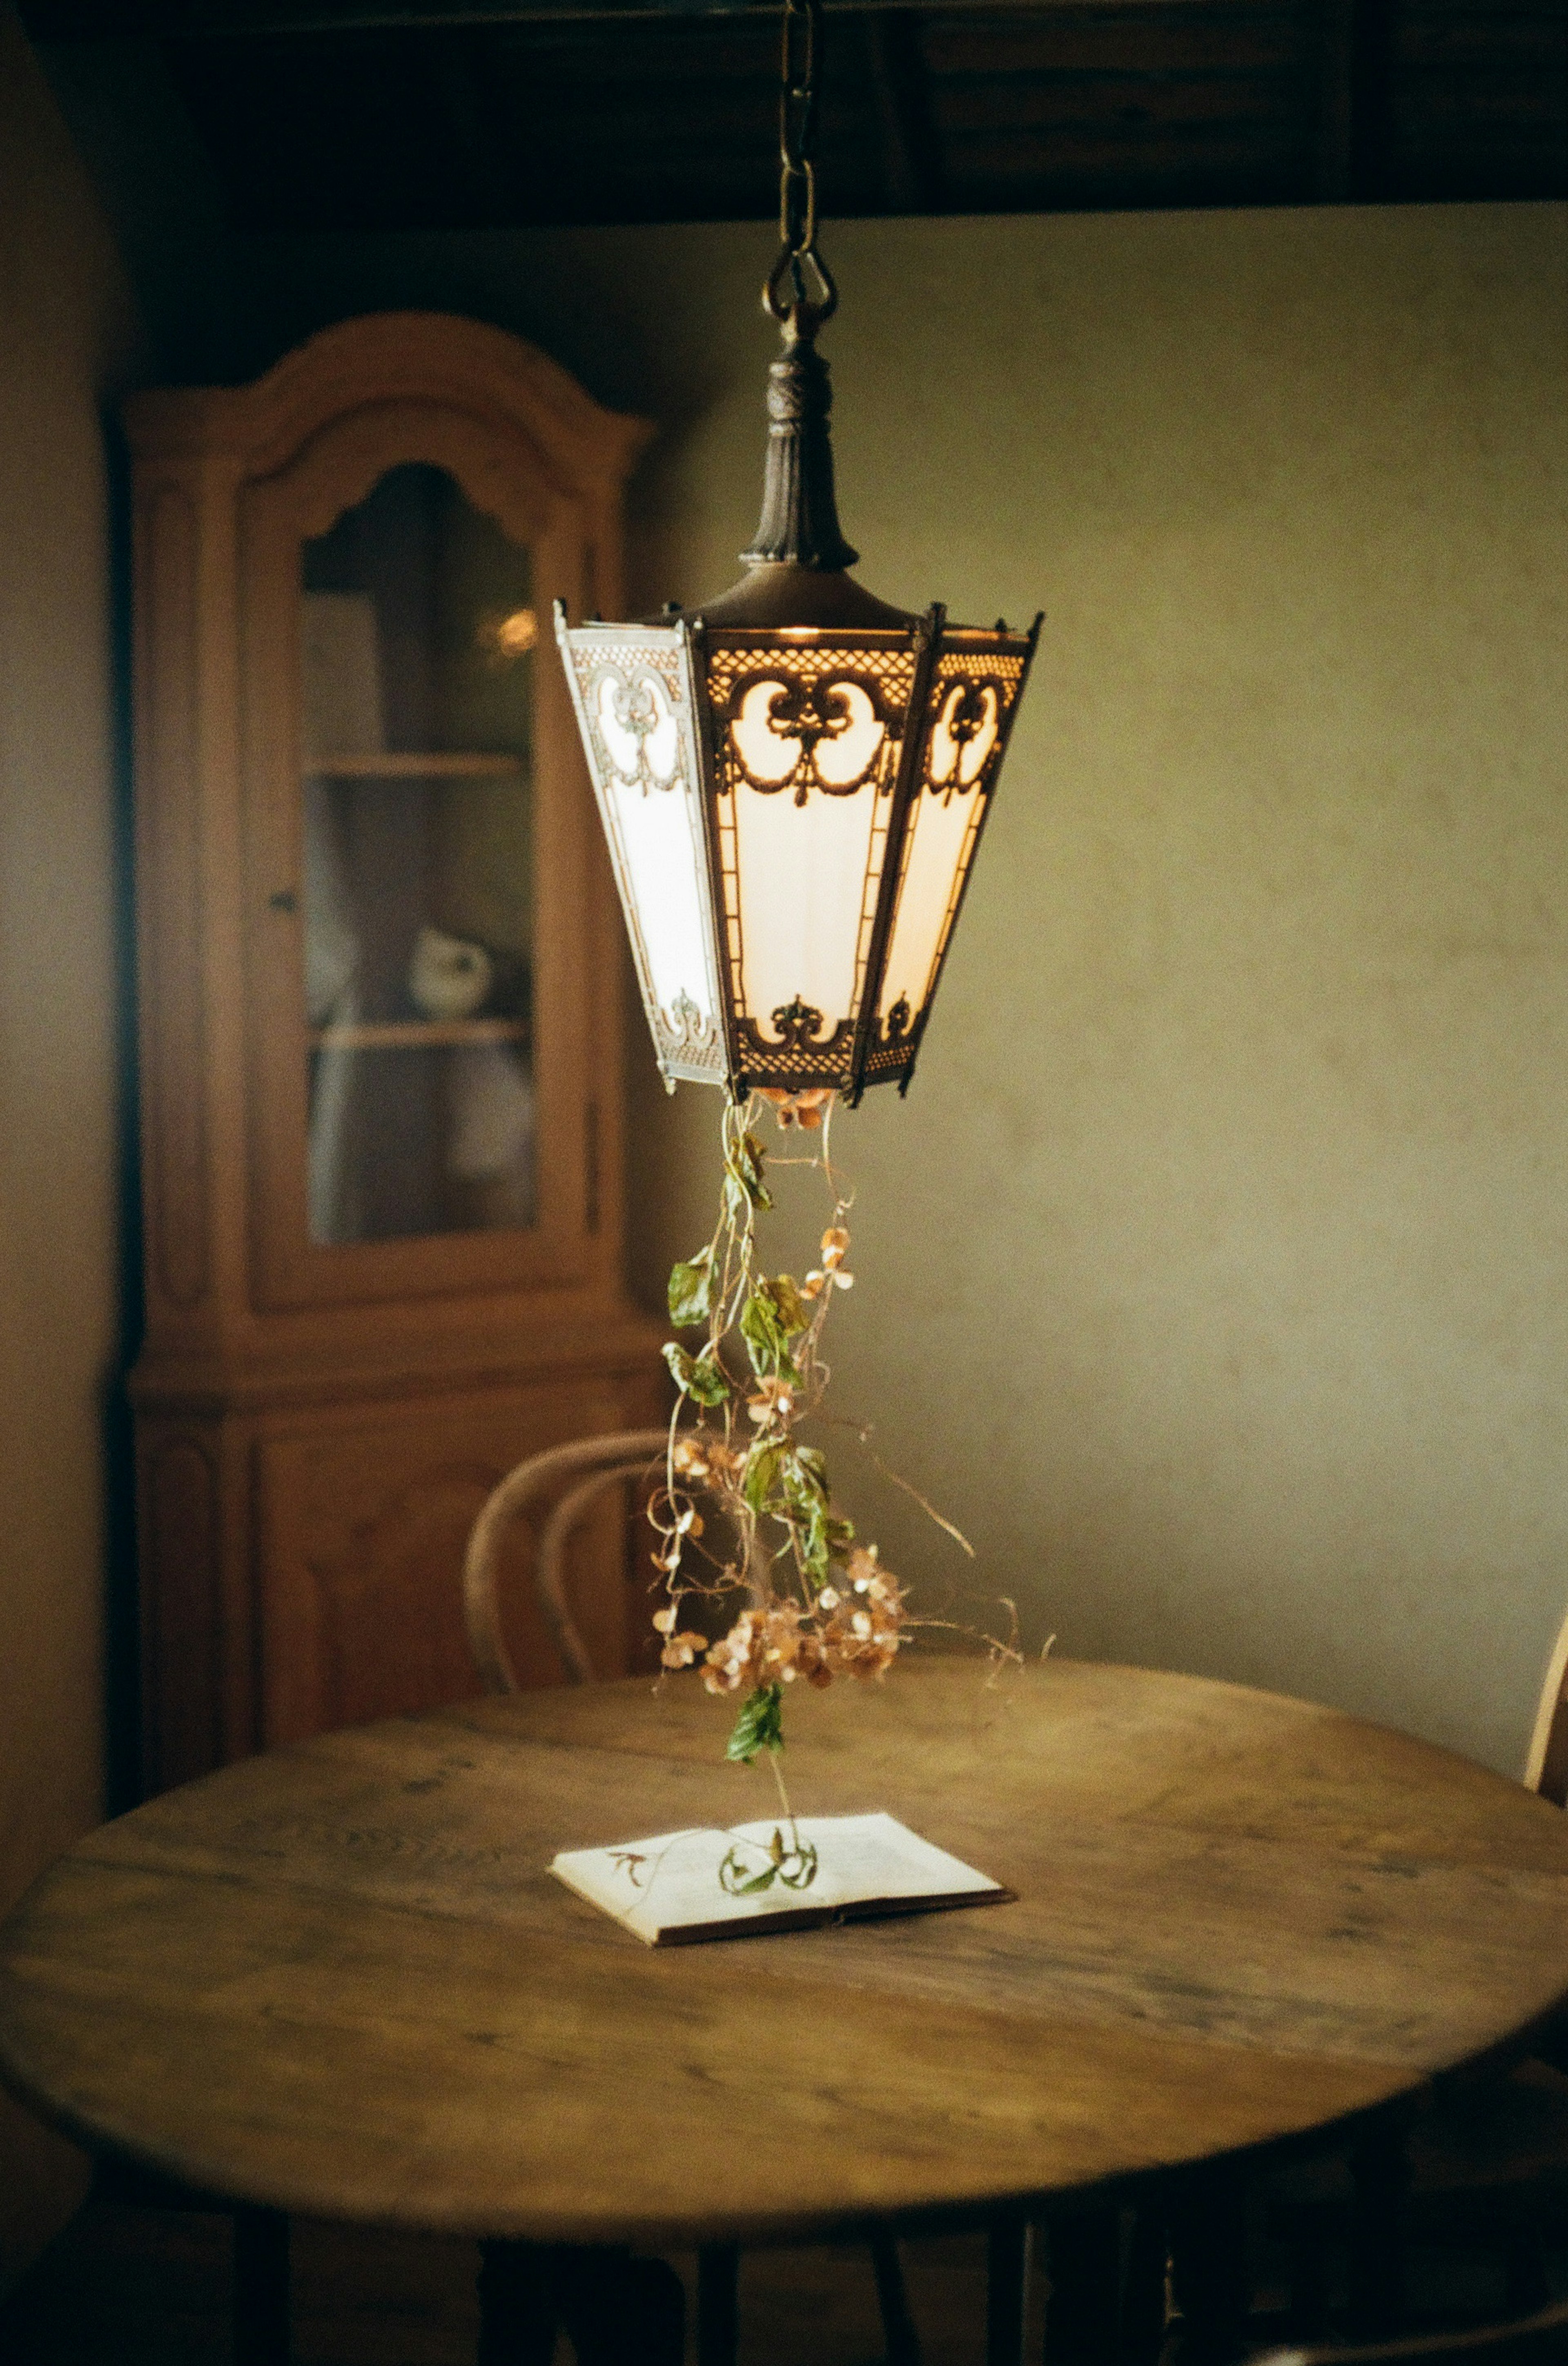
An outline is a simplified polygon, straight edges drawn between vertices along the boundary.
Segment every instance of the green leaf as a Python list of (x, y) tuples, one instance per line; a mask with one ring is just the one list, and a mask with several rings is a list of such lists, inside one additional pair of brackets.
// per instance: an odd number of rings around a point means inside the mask
[(804, 1299), (792, 1277), (785, 1274), (759, 1285), (775, 1309), (781, 1330), (787, 1337), (800, 1334), (809, 1327), (812, 1313), (810, 1302)]
[(822, 1456), (809, 1448), (790, 1448), (786, 1449), (781, 1476), (786, 1494), (790, 1503), (805, 1515), (814, 1510), (826, 1513), (826, 1482)]
[(779, 1865), (772, 1861), (755, 1875), (746, 1875), (745, 1871), (745, 1861), (740, 1844), (731, 1846), (721, 1865), (719, 1877), (722, 1888), (730, 1896), (745, 1896), (767, 1889), (779, 1871)]
[(826, 1582), (830, 1559), (829, 1527), (826, 1506), (820, 1497), (797, 1495), (792, 1502), (794, 1532), (802, 1562), (811, 1577), (819, 1584)]
[(805, 1843), (793, 1852), (794, 1863), (780, 1865), (778, 1876), (783, 1885), (795, 1889), (808, 1888), (814, 1881), (818, 1868), (818, 1853), (813, 1844)]
[(752, 1207), (761, 1210), (772, 1209), (774, 1202), (764, 1180), (765, 1157), (757, 1137), (747, 1132), (734, 1147), (727, 1163), (729, 1175)]
[(790, 1510), (790, 1522), (802, 1561), (809, 1574), (819, 1583), (825, 1582), (831, 1552), (833, 1523), (829, 1515), (825, 1470), (820, 1451), (798, 1448), (787, 1452), (781, 1474), (783, 1493)]
[(711, 1312), (715, 1281), (711, 1247), (705, 1247), (697, 1257), (688, 1262), (678, 1262), (672, 1267), (667, 1287), (667, 1302), (670, 1320), (680, 1326), (693, 1325), (708, 1319)]
[(724, 1402), (730, 1392), (727, 1380), (710, 1351), (705, 1350), (696, 1360), (679, 1343), (666, 1342), (663, 1349), (664, 1358), (674, 1380), (683, 1394), (704, 1405), (713, 1405)]
[(742, 1311), (739, 1326), (755, 1370), (760, 1378), (778, 1373), (782, 1361), (787, 1358), (787, 1341), (780, 1330), (777, 1315), (771, 1302), (759, 1290), (749, 1295)]
[(749, 1764), (761, 1748), (777, 1753), (784, 1748), (781, 1726), (782, 1688), (778, 1682), (756, 1688), (743, 1704), (726, 1746), (726, 1759)]
[(730, 1392), (729, 1382), (711, 1353), (706, 1351), (692, 1363), (685, 1386), (687, 1393), (699, 1403), (711, 1406), (724, 1403)]
[(740, 1315), (739, 1327), (754, 1369), (760, 1379), (775, 1375), (799, 1390), (804, 1385), (803, 1379), (790, 1352), (789, 1337), (769, 1291), (769, 1285), (760, 1283), (747, 1299)]
[(781, 1456), (776, 1447), (754, 1447), (747, 1459), (744, 1485), (745, 1500), (752, 1510), (760, 1515), (765, 1510), (777, 1480)]

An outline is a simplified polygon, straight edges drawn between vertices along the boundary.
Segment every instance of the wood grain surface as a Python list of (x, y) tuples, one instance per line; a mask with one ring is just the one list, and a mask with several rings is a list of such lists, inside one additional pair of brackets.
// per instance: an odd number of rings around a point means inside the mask
[(768, 1813), (770, 1778), (719, 1761), (728, 1713), (685, 1679), (535, 1694), (335, 1734), (224, 1770), (101, 1830), (46, 1874), (0, 1933), (0, 2067), (17, 2092), (89, 2146), (123, 2151), (217, 2192), (317, 2216), (489, 2236), (683, 2242), (833, 2229), (870, 2213), (911, 2214), (1058, 2193), (1283, 2140), (1393, 2098), (1509, 2040), (1568, 1992), (1568, 1818), (1519, 1787), (1439, 1751), (1324, 1708), (1195, 1679), (1058, 1662), (990, 1680), (981, 1663), (935, 1660), (901, 1666), (886, 1684), (791, 1698), (789, 1769), (799, 1810), (889, 1811), (1020, 1893), (1002, 1908), (652, 1952), (548, 1876), (555, 1850)]

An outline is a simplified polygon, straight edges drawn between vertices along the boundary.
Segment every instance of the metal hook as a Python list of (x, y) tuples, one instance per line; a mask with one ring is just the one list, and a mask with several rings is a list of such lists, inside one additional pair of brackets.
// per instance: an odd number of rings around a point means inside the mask
[[(790, 324), (797, 340), (809, 340), (834, 315), (839, 300), (835, 280), (814, 245), (798, 250), (783, 243), (763, 289), (763, 307), (779, 324)], [(820, 292), (815, 298), (808, 296), (803, 268), (809, 264)], [(786, 278), (790, 286), (787, 299), (782, 290)]]

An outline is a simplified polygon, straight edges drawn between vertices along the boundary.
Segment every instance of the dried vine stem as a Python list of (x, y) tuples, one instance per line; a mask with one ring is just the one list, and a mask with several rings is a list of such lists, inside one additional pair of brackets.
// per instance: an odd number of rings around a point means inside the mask
[[(779, 1124), (820, 1135), (820, 1148), (809, 1162), (826, 1180), (831, 1211), (821, 1239), (820, 1264), (801, 1278), (759, 1269), (756, 1218), (771, 1208), (757, 1098), (724, 1110), (722, 1132), (724, 1175), (720, 1219), (711, 1242), (671, 1270), (667, 1306), (678, 1328), (702, 1334), (695, 1348), (672, 1340), (664, 1352), (680, 1392), (670, 1427), (664, 1487), (650, 1504), (668, 1598), (655, 1615), (666, 1669), (700, 1664), (708, 1689), (740, 1701), (726, 1754), (749, 1763), (763, 1750), (771, 1758), (794, 1850), (800, 1848), (778, 1763), (784, 1688), (798, 1679), (821, 1687), (836, 1676), (880, 1677), (898, 1651), (905, 1615), (903, 1591), (835, 1504), (823, 1452), (800, 1441), (799, 1426), (818, 1410), (829, 1377), (821, 1348), (834, 1298), (854, 1283), (846, 1266), (852, 1194), (833, 1172), (830, 1146), (832, 1094), (768, 1095)], [(680, 1623), (682, 1603), (689, 1596), (744, 1597), (744, 1605), (717, 1642)], [(722, 1563), (707, 1547), (700, 1494), (720, 1510), (738, 1542), (738, 1554)]]

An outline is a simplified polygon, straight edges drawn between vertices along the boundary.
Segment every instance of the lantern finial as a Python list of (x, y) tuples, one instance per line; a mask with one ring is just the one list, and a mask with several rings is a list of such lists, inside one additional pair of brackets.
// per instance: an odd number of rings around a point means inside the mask
[(746, 565), (788, 564), (820, 572), (836, 572), (855, 564), (859, 554), (844, 538), (837, 517), (830, 423), (832, 393), (829, 366), (814, 347), (815, 319), (809, 317), (801, 326), (798, 311), (786, 321), (783, 354), (770, 365), (767, 401), (769, 429), (761, 516), (750, 546), (739, 555)]

